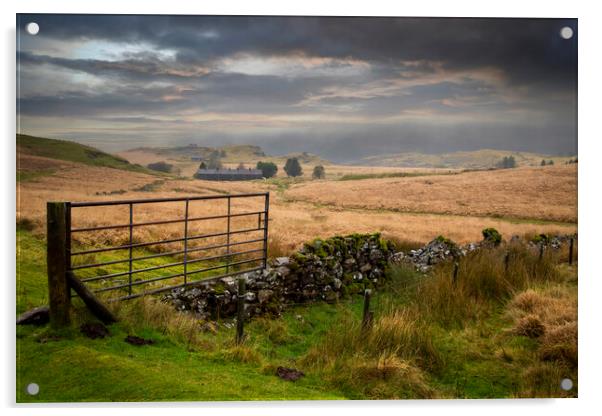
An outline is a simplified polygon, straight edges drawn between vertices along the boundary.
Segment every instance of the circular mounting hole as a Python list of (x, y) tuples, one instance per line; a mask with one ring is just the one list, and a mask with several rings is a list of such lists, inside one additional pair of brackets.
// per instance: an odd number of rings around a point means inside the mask
[(560, 35), (562, 38), (567, 40), (572, 38), (574, 33), (573, 34), (573, 29), (570, 27), (566, 26), (560, 29)]
[(29, 395), (37, 395), (39, 392), (39, 385), (36, 383), (30, 383), (29, 385), (28, 383), (26, 390)]
[(38, 24), (34, 22), (31, 22), (26, 25), (26, 31), (31, 35), (37, 35), (40, 29)]
[(566, 378), (561, 381), (560, 386), (563, 390), (568, 391), (572, 389), (573, 385), (572, 379)]

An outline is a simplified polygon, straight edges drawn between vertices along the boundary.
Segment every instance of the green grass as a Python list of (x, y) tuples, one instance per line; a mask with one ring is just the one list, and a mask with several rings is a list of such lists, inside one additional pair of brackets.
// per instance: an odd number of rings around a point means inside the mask
[[(209, 330), (200, 330), (200, 324), (186, 313), (177, 313), (169, 306), (143, 299), (124, 302), (117, 311), (121, 321), (109, 327), (111, 335), (104, 339), (90, 340), (78, 332), (79, 324), (92, 319), (76, 298), (72, 328), (57, 332), (48, 327), (17, 327), (17, 402), (113, 401), (301, 400), (324, 399), (424, 398), (428, 397), (455, 398), (519, 397), (530, 391), (542, 396), (575, 396), (577, 391), (563, 393), (557, 388), (556, 377), (567, 376), (576, 380), (576, 371), (556, 363), (541, 361), (538, 354), (539, 341), (510, 333), (514, 321), (506, 315), (509, 299), (499, 296), (485, 303), (488, 309), (475, 320), (468, 319), (457, 325), (417, 315), (416, 303), (427, 278), (407, 269), (388, 270), (391, 281), (373, 296), (374, 328), (368, 335), (361, 333), (362, 298), (357, 297), (334, 304), (319, 302), (288, 308), (281, 318), (255, 317), (245, 326), (246, 340), (241, 346), (234, 345), (235, 328), (225, 319)], [(44, 303), (46, 298), (45, 243), (20, 226), (17, 232), (18, 248), (17, 313)], [(552, 283), (557, 290), (576, 296), (576, 268), (562, 264), (554, 281), (532, 280), (527, 286), (544, 289)], [(307, 375), (294, 383), (281, 380), (274, 375), (278, 365), (303, 370)], [(123, 342), (128, 333), (155, 340), (156, 344), (136, 347)], [(34, 397), (25, 393), (26, 386), (33, 381), (40, 386), (40, 393)], [(85, 260), (104, 261), (112, 258), (105, 253)], [(152, 263), (171, 261), (159, 258)], [(405, 345), (400, 351), (394, 345)], [(428, 302), (440, 302), (434, 297)]]
[[(158, 174), (139, 165), (131, 164), (125, 159), (106, 153), (92, 147), (83, 145), (75, 142), (37, 137), (27, 135), (17, 134), (16, 137), (18, 151), (25, 151), (30, 154), (55, 159), (81, 163), (93, 166), (97, 166), (113, 168), (137, 172), (150, 173)], [(30, 179), (30, 174), (21, 175), (21, 180), (26, 179)]]

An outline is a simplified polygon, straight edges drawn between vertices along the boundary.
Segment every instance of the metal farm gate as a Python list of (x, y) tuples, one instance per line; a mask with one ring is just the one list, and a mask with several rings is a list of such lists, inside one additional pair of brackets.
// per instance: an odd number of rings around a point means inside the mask
[[(211, 196), (84, 202), (47, 202), (48, 272), (51, 320), (60, 325), (69, 322), (69, 308), (72, 288), (80, 296), (93, 312), (110, 317), (110, 313), (95, 296), (100, 293), (115, 294), (110, 300), (123, 300), (189, 286), (206, 281), (264, 269), (267, 263), (267, 250), (269, 203), (269, 193), (255, 193)], [(87, 208), (104, 209), (118, 206), (126, 209), (129, 220), (120, 223), (92, 226), (72, 227), (72, 216)], [(152, 221), (136, 220), (137, 207), (143, 207), (146, 213), (153, 212), (153, 207), (165, 203), (181, 204), (182, 217), (161, 219)], [(86, 233), (113, 232), (124, 232), (125, 244), (113, 245), (104, 245), (101, 237), (97, 241), (92, 237), (93, 244), (88, 246), (79, 244), (77, 249), (72, 250), (73, 243)], [(145, 240), (144, 235), (135, 238), (135, 231), (148, 227), (169, 226), (181, 224), (180, 235), (174, 238)], [(216, 215), (191, 215), (191, 206), (201, 204), (209, 204), (225, 211)], [(234, 212), (233, 203), (244, 200), (258, 203), (259, 208)], [(192, 225), (210, 222), (214, 225), (210, 232), (192, 232)], [(242, 228), (232, 225), (235, 219), (244, 219), (253, 223)], [(134, 266), (149, 261), (157, 263), (149, 266), (139, 267)], [(175, 245), (180, 248), (165, 251), (161, 248)], [(171, 262), (160, 262), (166, 257), (175, 259)], [(222, 220), (223, 224), (216, 229), (215, 222)], [(125, 268), (117, 271), (107, 270), (118, 267)], [(115, 259), (117, 253), (126, 254)]]

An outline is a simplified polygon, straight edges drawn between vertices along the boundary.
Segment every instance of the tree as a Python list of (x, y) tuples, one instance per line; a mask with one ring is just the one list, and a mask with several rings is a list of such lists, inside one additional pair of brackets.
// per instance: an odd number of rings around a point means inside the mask
[(498, 163), (498, 167), (506, 169), (509, 168), (515, 168), (516, 166), (516, 162), (514, 157), (512, 156), (507, 156), (509, 157), (504, 157), (501, 162)]
[(262, 175), (264, 178), (268, 178), (272, 177), (276, 174), (278, 169), (277, 165), (271, 162), (265, 162), (259, 161), (257, 164), (256, 168), (262, 171)]
[(315, 166), (312, 174), (312, 178), (315, 179), (324, 179), (325, 177), (325, 170), (323, 166), (322, 165), (319, 165)]
[(554, 161), (553, 160), (549, 160), (547, 164), (550, 165), (554, 165)]
[(509, 156), (508, 159), (508, 168), (515, 168), (516, 166), (516, 162), (514, 157), (513, 156)]
[(147, 168), (157, 171), (162, 172), (168, 173), (172, 172), (173, 167), (174, 166), (163, 161), (159, 161), (161, 162), (152, 163), (147, 165)]
[(210, 169), (220, 169), (222, 168), (222, 164), (219, 155), (220, 154), (215, 152), (210, 155), (207, 166)]
[(289, 158), (286, 162), (284, 168), (284, 169), (288, 176), (293, 177), (301, 176), (302, 174), (302, 169), (297, 158)]
[(201, 162), (200, 166), (199, 164), (199, 169), (205, 170), (206, 168), (207, 170), (207, 164), (206, 166), (205, 162)]
[(542, 159), (542, 162), (541, 160), (540, 166), (546, 166), (546, 161)]

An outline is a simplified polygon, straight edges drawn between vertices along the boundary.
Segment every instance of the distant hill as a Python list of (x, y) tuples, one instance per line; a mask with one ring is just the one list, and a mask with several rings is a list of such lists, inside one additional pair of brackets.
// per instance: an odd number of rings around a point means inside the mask
[(552, 160), (556, 164), (562, 164), (576, 157), (563, 157), (525, 152), (518, 152), (488, 149), (481, 149), (481, 150), (446, 153), (442, 154), (430, 154), (411, 152), (371, 156), (360, 159), (352, 164), (375, 166), (405, 167), (456, 168), (478, 169), (495, 167), (504, 157), (510, 156), (514, 157), (518, 166), (539, 166), (543, 158), (547, 161)]
[(222, 163), (252, 163), (260, 160), (265, 161), (271, 161), (276, 163), (285, 162), (287, 158), (297, 157), (301, 163), (310, 164), (329, 164), (330, 162), (317, 155), (305, 152), (297, 152), (284, 155), (275, 156), (267, 155), (260, 146), (246, 144), (232, 145), (227, 145), (219, 147), (208, 147), (191, 144), (186, 146), (166, 147), (142, 147), (131, 149), (121, 154), (127, 157), (132, 154), (137, 153), (142, 153), (159, 156), (168, 159), (183, 161), (188, 161), (194, 158), (208, 159), (214, 153), (219, 153)]
[(229, 145), (218, 147), (212, 147), (200, 146), (193, 144), (184, 146), (166, 147), (141, 147), (128, 150), (123, 154), (138, 152), (146, 153), (173, 159), (188, 160), (192, 158), (197, 158), (208, 159), (212, 154), (217, 152), (220, 156), (222, 162), (227, 163), (244, 162), (266, 156), (259, 146), (251, 145)]
[(104, 152), (92, 147), (69, 141), (53, 139), (18, 134), (16, 135), (17, 151), (17, 157), (21, 154), (26, 154), (60, 160), (81, 163), (89, 165), (113, 168), (148, 173), (147, 169), (139, 165), (132, 164), (125, 159)]

